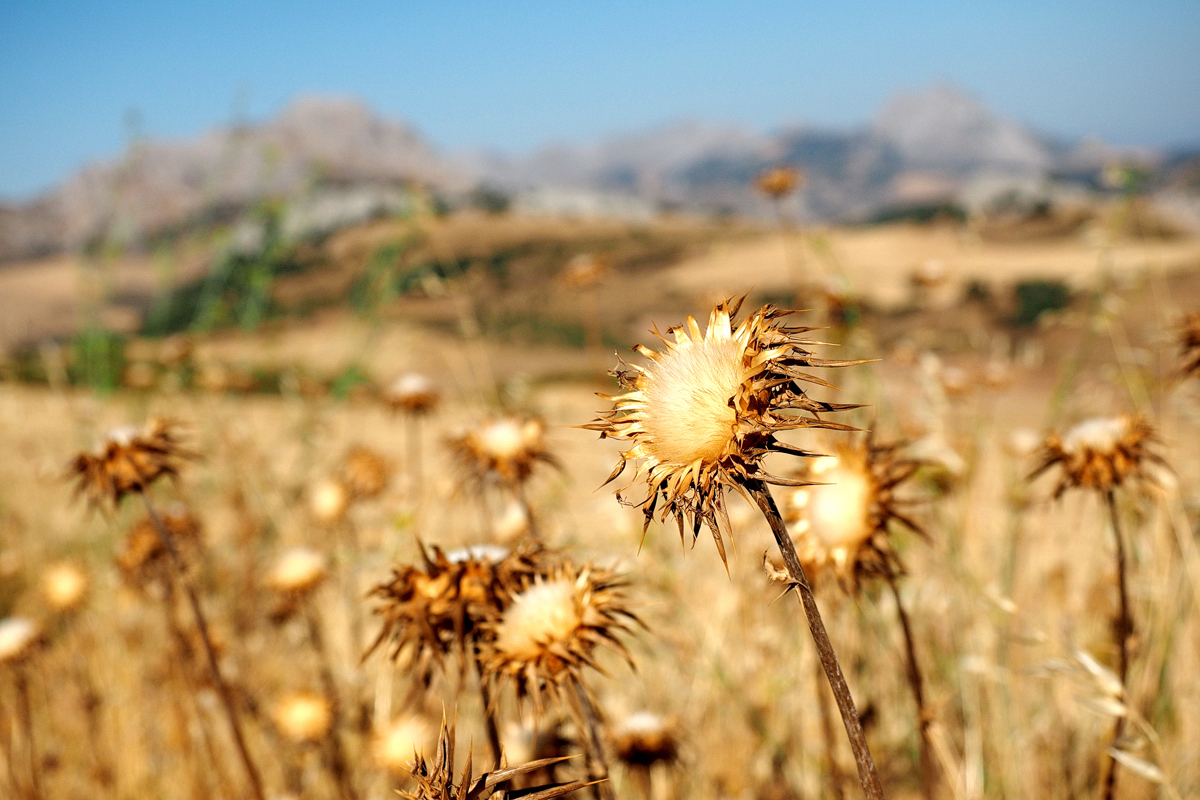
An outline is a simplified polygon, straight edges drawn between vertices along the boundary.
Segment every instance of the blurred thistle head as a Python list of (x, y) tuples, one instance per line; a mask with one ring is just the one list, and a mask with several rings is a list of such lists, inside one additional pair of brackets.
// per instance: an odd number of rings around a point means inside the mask
[(756, 179), (755, 183), (759, 191), (771, 198), (777, 200), (797, 190), (803, 183), (803, 174), (798, 168), (784, 165), (771, 168), (761, 173)]
[(473, 773), (472, 758), (468, 756), (466, 766), (456, 776), (455, 755), (455, 724), (448, 724), (444, 717), (432, 760), (418, 753), (408, 772), (416, 784), (411, 791), (403, 791), (399, 794), (408, 800), (485, 800), (490, 797), (513, 798), (522, 797), (539, 800), (550, 800), (588, 786), (588, 782), (557, 783), (509, 791), (508, 785), (513, 779), (565, 760), (561, 758), (545, 759), (510, 768), (500, 766), (477, 777)]
[(1039, 465), (1031, 475), (1031, 479), (1056, 467), (1059, 472), (1059, 481), (1053, 496), (1060, 497), (1068, 488), (1086, 488), (1106, 494), (1129, 481), (1154, 483), (1152, 467), (1166, 465), (1164, 460), (1152, 449), (1157, 442), (1152, 425), (1140, 416), (1122, 415), (1088, 419), (1077, 424), (1061, 435), (1051, 433), (1042, 445)]
[(1182, 362), (1181, 367), (1181, 374), (1185, 377), (1200, 377), (1200, 312), (1192, 312), (1185, 316), (1179, 327), (1178, 340)]
[(266, 574), (265, 583), (273, 590), (285, 595), (300, 596), (309, 594), (323, 582), (328, 572), (328, 562), (324, 555), (308, 547), (293, 547), (283, 552)]
[(353, 499), (367, 499), (379, 496), (386, 488), (391, 476), (391, 466), (385, 458), (371, 449), (357, 445), (349, 450), (343, 460), (341, 471), (342, 482)]
[(897, 496), (897, 489), (918, 470), (920, 462), (900, 456), (900, 444), (879, 445), (868, 435), (855, 442), (840, 442), (833, 455), (817, 458), (808, 463), (801, 476), (803, 480), (814, 484), (786, 490), (781, 497), (781, 510), (801, 562), (810, 576), (830, 569), (844, 586), (856, 589), (864, 579), (899, 572), (899, 565), (889, 542), (889, 526), (895, 521), (921, 534), (921, 528), (901, 510), (906, 501)]
[(409, 372), (399, 376), (383, 391), (384, 401), (394, 410), (416, 415), (427, 414), (435, 408), (439, 400), (440, 396), (433, 381), (423, 373)]
[(649, 489), (647, 498), (638, 504), (644, 512), (644, 534), (661, 503), (660, 517), (675, 516), (682, 538), (686, 521), (696, 538), (703, 523), (710, 529), (723, 562), (726, 554), (721, 531), (729, 529), (724, 500), (726, 487), (740, 488), (747, 480), (787, 486), (795, 483), (769, 474), (762, 470), (762, 460), (771, 453), (814, 455), (776, 439), (777, 432), (806, 428), (854, 430), (848, 426), (824, 420), (817, 415), (858, 407), (812, 400), (804, 391), (802, 382), (833, 388), (828, 382), (808, 372), (808, 368), (849, 366), (862, 361), (830, 361), (814, 358), (805, 347), (818, 343), (802, 337), (814, 328), (786, 326), (785, 320), (792, 312), (766, 305), (733, 327), (741, 300), (718, 304), (711, 314), (705, 335), (691, 316), (684, 326), (667, 329), (673, 341), (659, 335), (666, 347), (657, 352), (640, 345), (635, 349), (651, 362), (645, 367), (621, 364), (614, 373), (626, 393), (612, 398), (614, 409), (582, 427), (600, 432), (601, 437), (632, 441), (606, 483), (617, 479), (631, 460), (638, 465), (634, 481), (644, 475)]
[(32, 654), (43, 638), (43, 630), (40, 624), (30, 619), (22, 617), (8, 617), (0, 621), (0, 665), (14, 664), (22, 661)]
[(371, 754), (376, 764), (395, 776), (406, 776), (418, 753), (423, 752), (434, 739), (433, 728), (429, 721), (422, 717), (413, 715), (402, 715), (392, 719), (374, 732), (371, 742)]
[(548, 451), (545, 439), (545, 423), (539, 418), (507, 414), (489, 419), (462, 435), (450, 439), (448, 443), (466, 475), (476, 483), (499, 483), (514, 487), (523, 483), (528, 479), (537, 463), (541, 462), (556, 465), (556, 461)]
[(581, 253), (572, 257), (566, 264), (558, 276), (561, 283), (566, 287), (572, 289), (582, 289), (594, 286), (601, 282), (610, 270), (608, 258), (601, 254), (591, 253)]
[[(147, 588), (149, 584), (163, 580), (167, 568), (166, 555), (158, 530), (149, 516), (145, 516), (131, 528), (124, 539), (117, 556), (117, 564), (125, 580), (137, 588)], [(201, 526), (199, 521), (183, 504), (173, 503), (160, 511), (160, 520), (186, 563), (193, 560), (200, 548)]]
[(127, 494), (144, 490), (163, 475), (177, 477), (184, 461), (197, 457), (195, 453), (182, 446), (179, 423), (167, 419), (151, 418), (142, 429), (126, 426), (112, 429), (94, 452), (78, 454), (70, 464), (70, 471), (76, 479), (77, 494), (85, 495), (93, 505), (100, 506), (110, 503), (114, 506)]
[(615, 754), (626, 766), (649, 767), (658, 764), (672, 764), (679, 758), (679, 744), (674, 723), (658, 714), (647, 711), (641, 711), (627, 716), (612, 729), (612, 741)]
[(351, 497), (350, 492), (342, 481), (335, 478), (324, 478), (313, 485), (309, 490), (308, 499), (309, 510), (312, 516), (321, 526), (334, 526), (341, 522), (349, 508)]
[(49, 565), (43, 572), (40, 581), (41, 592), (48, 606), (54, 611), (61, 614), (69, 614), (81, 606), (88, 592), (90, 581), (87, 571), (79, 564), (73, 561), (62, 561)]
[[(522, 577), (539, 572), (544, 555), (538, 549), (516, 552), (493, 545), (476, 546), (446, 553), (436, 546), (427, 549), (422, 545), (422, 565), (399, 565), (393, 569), (391, 580), (375, 587), (370, 594), (381, 601), (373, 612), (383, 619), (380, 633), (368, 651), (368, 655), (386, 641), (390, 658), (397, 661), (407, 652), (413, 657), (416, 675), (427, 680), (434, 666), (444, 667), (444, 658), (455, 651), (462, 655), (477, 636), (481, 622), (499, 612), (509, 594), (520, 589)], [(459, 668), (466, 669), (464, 657)]]
[(514, 683), (518, 699), (532, 697), (536, 711), (542, 711), (544, 695), (561, 702), (563, 690), (573, 687), (587, 692), (582, 676), (585, 667), (599, 668), (596, 659), (602, 645), (613, 650), (633, 666), (632, 657), (618, 637), (641, 623), (631, 610), (625, 591), (626, 583), (610, 571), (590, 566), (577, 567), (565, 561), (541, 574), (523, 577), (521, 590), (513, 594), (501, 613), (487, 622), (479, 643), (485, 681), (500, 688), (510, 680)]
[(328, 699), (321, 695), (310, 691), (300, 691), (288, 694), (279, 699), (274, 707), (272, 716), (278, 731), (286, 738), (297, 743), (307, 743), (319, 741), (329, 733), (333, 718), (333, 710)]

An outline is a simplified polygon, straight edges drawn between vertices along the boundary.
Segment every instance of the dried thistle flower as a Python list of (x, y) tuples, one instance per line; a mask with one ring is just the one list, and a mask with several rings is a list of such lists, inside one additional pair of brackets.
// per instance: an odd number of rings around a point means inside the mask
[(328, 561), (324, 555), (310, 548), (304, 547), (296, 547), (285, 550), (267, 573), (265, 580), (267, 585), (276, 592), (288, 595), (306, 595), (318, 587), (328, 574)]
[[(146, 516), (134, 525), (125, 537), (117, 557), (117, 564), (124, 578), (133, 586), (144, 588), (150, 583), (161, 580), (168, 574), (170, 567), (161, 538), (150, 517)], [(201, 528), (199, 520), (182, 505), (175, 503), (164, 509), (160, 516), (165, 529), (179, 550), (185, 564), (194, 558), (200, 546)]]
[(435, 408), (439, 400), (439, 394), (433, 381), (424, 374), (409, 372), (398, 377), (384, 390), (383, 395), (385, 401), (392, 409), (416, 415), (429, 413)]
[(282, 735), (293, 742), (304, 743), (319, 741), (329, 733), (333, 719), (333, 710), (329, 700), (322, 695), (307, 690), (288, 694), (277, 702), (273, 711), (273, 717), (276, 727)]
[(90, 581), (87, 571), (77, 563), (72, 561), (62, 561), (48, 566), (42, 574), (40, 584), (42, 594), (50, 608), (61, 614), (67, 614), (77, 609), (82, 603), (88, 592)]
[(1181, 372), (1184, 377), (1195, 376), (1200, 376), (1200, 312), (1192, 312), (1185, 316), (1179, 327), (1178, 342), (1182, 361)]
[(804, 347), (818, 343), (802, 337), (814, 328), (786, 326), (783, 320), (791, 313), (767, 304), (733, 328), (733, 320), (741, 304), (741, 299), (719, 304), (711, 313), (706, 334), (702, 334), (694, 317), (688, 317), (686, 326), (667, 329), (672, 342), (655, 332), (667, 347), (659, 353), (640, 345), (634, 349), (652, 362), (646, 367), (622, 364), (613, 373), (627, 393), (610, 398), (615, 409), (584, 426), (606, 438), (633, 441), (606, 483), (616, 479), (631, 460), (638, 463), (634, 480), (645, 474), (649, 489), (648, 497), (636, 505), (643, 507), (646, 531), (661, 501), (661, 519), (674, 515), (682, 538), (686, 519), (695, 540), (703, 523), (710, 529), (723, 562), (726, 558), (721, 529), (729, 530), (724, 501), (725, 487), (739, 488), (749, 479), (780, 485), (797, 484), (762, 471), (762, 461), (770, 452), (806, 456), (815, 455), (777, 440), (776, 433), (798, 428), (854, 429), (821, 419), (818, 414), (858, 407), (812, 400), (801, 387), (802, 381), (832, 388), (827, 382), (805, 371), (811, 367), (845, 367), (862, 361), (830, 361), (814, 358)]
[(525, 418), (507, 414), (486, 421), (462, 435), (449, 440), (448, 444), (468, 477), (477, 484), (499, 483), (516, 488), (527, 480), (538, 462), (558, 465), (548, 450), (545, 441), (545, 424), (540, 418)]
[(633, 666), (633, 658), (617, 636), (642, 623), (631, 611), (625, 592), (626, 583), (610, 571), (592, 566), (577, 567), (564, 561), (540, 574), (521, 576), (521, 590), (514, 593), (499, 615), (495, 615), (485, 623), (479, 646), (484, 677), (490, 687), (500, 688), (510, 680), (514, 683), (518, 699), (532, 696), (536, 711), (543, 708), (543, 694), (561, 702), (566, 688), (588, 693), (581, 676), (585, 667), (599, 668), (596, 659), (601, 644), (612, 649)]
[(835, 455), (813, 459), (801, 473), (802, 479), (819, 485), (802, 486), (782, 493), (782, 511), (805, 571), (812, 576), (830, 568), (845, 587), (858, 588), (864, 579), (901, 572), (887, 534), (893, 520), (921, 534), (921, 528), (902, 511), (904, 501), (897, 497), (896, 489), (916, 472), (921, 463), (899, 455), (900, 444), (879, 445), (869, 434), (858, 442), (842, 442), (835, 447)]
[(803, 184), (803, 175), (801, 171), (791, 166), (778, 166), (765, 171), (758, 176), (755, 182), (756, 186), (761, 192), (774, 200), (778, 200), (794, 191)]
[(319, 524), (326, 526), (334, 526), (344, 518), (350, 503), (350, 492), (342, 482), (333, 478), (327, 478), (318, 482), (311, 488), (308, 496), (310, 513)]
[(1152, 425), (1140, 416), (1122, 415), (1117, 417), (1093, 418), (1079, 423), (1062, 435), (1052, 434), (1046, 438), (1041, 451), (1041, 463), (1030, 477), (1035, 477), (1057, 465), (1061, 473), (1054, 495), (1059, 498), (1068, 488), (1086, 488), (1106, 493), (1131, 480), (1153, 483), (1150, 465), (1165, 466), (1165, 461), (1151, 449), (1157, 439)]
[(196, 454), (184, 447), (181, 440), (179, 424), (171, 420), (151, 418), (142, 430), (129, 426), (112, 429), (94, 453), (81, 453), (69, 464), (77, 482), (77, 494), (84, 494), (92, 504), (99, 506), (107, 502), (115, 506), (127, 494), (144, 490), (163, 475), (176, 477), (184, 461), (195, 458)]
[(566, 264), (558, 276), (560, 282), (569, 289), (583, 289), (597, 285), (606, 276), (610, 269), (609, 260), (603, 254), (589, 253), (581, 253), (572, 257)]
[(679, 757), (679, 744), (674, 723), (649, 711), (642, 711), (630, 715), (615, 726), (612, 735), (615, 755), (626, 765), (636, 767), (648, 767), (658, 764), (673, 764)]
[(485, 800), (496, 795), (505, 800), (519, 798), (526, 800), (547, 800), (565, 795), (592, 784), (580, 781), (564, 784), (554, 784), (510, 791), (505, 785), (513, 779), (566, 759), (562, 758), (543, 759), (511, 768), (498, 768), (474, 778), (472, 761), (470, 756), (456, 783), (454, 758), (455, 740), (455, 726), (443, 720), (434, 758), (431, 762), (421, 755), (417, 756), (408, 772), (417, 784), (414, 790), (399, 793), (408, 800)]
[(0, 621), (0, 665), (12, 664), (20, 662), (30, 655), (42, 640), (43, 632), (41, 625), (34, 621), (23, 617), (8, 617)]
[[(427, 680), (433, 665), (443, 666), (444, 658), (451, 653), (465, 654), (476, 636), (481, 622), (493, 615), (503, 606), (506, 597), (521, 587), (521, 578), (538, 572), (545, 557), (541, 550), (512, 551), (496, 546), (478, 546), (445, 553), (439, 547), (422, 548), (423, 562), (420, 566), (402, 565), (393, 568), (391, 580), (375, 587), (370, 594), (383, 602), (373, 610), (383, 621), (379, 635), (367, 651), (368, 655), (387, 640), (389, 657), (395, 660), (408, 648), (413, 648), (417, 674)], [(460, 667), (465, 669), (467, 660), (461, 659)]]
[(431, 724), (422, 717), (404, 715), (393, 719), (374, 733), (371, 742), (371, 754), (377, 764), (393, 775), (404, 776), (409, 774), (409, 769), (418, 756), (433, 739), (433, 730)]
[(369, 448), (358, 446), (351, 449), (344, 458), (341, 471), (342, 482), (353, 499), (366, 499), (379, 496), (386, 488), (391, 476), (391, 467), (386, 459)]

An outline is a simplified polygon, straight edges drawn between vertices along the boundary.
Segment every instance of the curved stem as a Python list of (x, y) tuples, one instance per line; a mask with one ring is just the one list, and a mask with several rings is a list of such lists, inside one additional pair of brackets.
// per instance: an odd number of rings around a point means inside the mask
[(832, 716), (825, 687), (824, 673), (820, 661), (814, 662), (817, 699), (820, 716), (820, 721), (824, 743), (831, 793), (836, 800), (844, 800), (844, 777), (836, 759), (836, 742)]
[(934, 764), (931, 754), (929, 734), (930, 718), (925, 704), (922, 675), (917, 661), (913, 634), (909, 617), (903, 605), (897, 583), (895, 572), (889, 564), (886, 575), (888, 583), (896, 604), (898, 617), (903, 631), (906, 649), (906, 674), (912, 691), (918, 718), (920, 742), (919, 759), (919, 773), (923, 796), (928, 800), (934, 798), (935, 786)]
[[(1113, 632), (1118, 649), (1118, 676), (1123, 688), (1126, 684), (1129, 658), (1128, 651), (1128, 640), (1133, 631), (1132, 619), (1129, 607), (1127, 580), (1126, 555), (1113, 491), (1106, 491), (1106, 502), (1116, 544), (1115, 552), (1118, 582), (1119, 600), (1118, 618), (1115, 622)], [(1105, 778), (1103, 796), (1105, 800), (1111, 800), (1114, 796), (1118, 763), (1110, 755), (1108, 769)], [(1110, 745), (1115, 745), (1124, 732), (1125, 716), (1116, 719)]]
[(755, 500), (771, 528), (793, 585), (799, 596), (823, 668), (836, 700), (855, 759), (859, 780), (867, 800), (882, 800), (884, 795), (870, 750), (851, 694), (826, 630), (809, 583), (782, 518), (766, 484), (758, 479), (744, 479), (743, 486)]
[(185, 576), (182, 560), (171, 536), (156, 509), (143, 489), (139, 488), (138, 492), (171, 562), (172, 569), (189, 601), (204, 648), (210, 673), (222, 702), (238, 752), (250, 782), (253, 795), (256, 800), (265, 800), (260, 775), (249, 753), (237, 715), (230, 690), (221, 673), (209, 631), (207, 621), (195, 591)]

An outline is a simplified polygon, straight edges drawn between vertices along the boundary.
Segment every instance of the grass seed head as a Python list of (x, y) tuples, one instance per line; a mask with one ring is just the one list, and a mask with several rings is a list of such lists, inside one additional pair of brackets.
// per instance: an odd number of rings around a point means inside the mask
[(61, 614), (68, 614), (81, 606), (88, 592), (90, 581), (87, 571), (78, 563), (71, 561), (62, 561), (48, 566), (41, 576), (40, 586), (42, 594), (48, 606), (54, 611)]
[(749, 479), (787, 485), (791, 482), (763, 472), (762, 461), (771, 452), (812, 455), (777, 440), (777, 432), (802, 428), (851, 429), (823, 419), (818, 415), (856, 407), (816, 401), (806, 394), (801, 384), (831, 385), (808, 372), (808, 368), (847, 366), (863, 362), (831, 361), (814, 358), (805, 347), (818, 344), (802, 336), (813, 329), (785, 325), (789, 312), (766, 305), (735, 325), (740, 300), (719, 304), (710, 315), (706, 334), (691, 316), (684, 326), (668, 329), (662, 351), (636, 348), (650, 363), (645, 367), (621, 364), (614, 373), (625, 393), (612, 398), (614, 409), (583, 427), (600, 432), (601, 437), (633, 442), (608, 479), (613, 482), (631, 461), (638, 465), (634, 480), (644, 475), (649, 491), (641, 503), (647, 529), (658, 508), (662, 519), (674, 515), (683, 536), (685, 523), (697, 537), (702, 524), (709, 528), (723, 560), (726, 555), (721, 531), (727, 528), (723, 493)]
[(1085, 488), (1104, 493), (1109, 492), (1129, 481), (1153, 483), (1152, 466), (1165, 466), (1165, 461), (1152, 450), (1156, 440), (1153, 426), (1140, 416), (1123, 415), (1114, 417), (1092, 418), (1079, 423), (1061, 435), (1051, 434), (1041, 447), (1040, 463), (1031, 478), (1055, 467), (1059, 472), (1059, 481), (1053, 496), (1061, 496), (1068, 488)]
[(77, 493), (85, 496), (93, 505), (118, 504), (126, 494), (144, 490), (163, 475), (177, 477), (184, 461), (195, 458), (196, 454), (184, 447), (182, 443), (179, 424), (171, 420), (151, 418), (142, 429), (127, 426), (111, 430), (95, 451), (77, 455), (70, 465), (70, 472), (75, 476)]
[(427, 376), (413, 371), (400, 375), (383, 392), (384, 400), (392, 409), (415, 415), (427, 414), (435, 408), (440, 398), (434, 382)]
[(16, 664), (30, 656), (42, 640), (43, 630), (40, 624), (30, 619), (22, 617), (8, 617), (0, 621), (0, 665)]
[(553, 464), (557, 463), (548, 450), (545, 439), (545, 423), (539, 418), (507, 414), (489, 419), (462, 435), (450, 439), (448, 443), (466, 476), (476, 484), (499, 483), (513, 488), (527, 481), (538, 462)]
[(286, 695), (277, 702), (273, 712), (273, 717), (276, 727), (282, 735), (293, 742), (304, 743), (319, 741), (329, 733), (333, 718), (333, 710), (328, 700), (322, 695), (307, 691), (301, 691)]

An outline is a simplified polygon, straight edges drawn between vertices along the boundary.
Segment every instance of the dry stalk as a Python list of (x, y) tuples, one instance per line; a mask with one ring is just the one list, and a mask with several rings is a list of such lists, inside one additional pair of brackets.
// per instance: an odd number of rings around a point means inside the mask
[(831, 792), (835, 800), (844, 800), (844, 776), (836, 758), (836, 740), (832, 716), (828, 700), (828, 695), (825, 691), (825, 678), (822, 664), (819, 660), (814, 662), (815, 670), (815, 688), (817, 696), (820, 719)]
[(771, 528), (782, 556), (793, 586), (797, 590), (822, 666), (835, 697), (854, 756), (860, 783), (867, 800), (882, 800), (884, 795), (870, 750), (854, 702), (822, 620), (813, 592), (798, 557), (794, 545), (767, 485), (757, 478), (745, 478), (742, 484), (754, 499)]
[(894, 569), (889, 566), (886, 573), (888, 584), (896, 604), (897, 612), (904, 636), (906, 652), (906, 675), (912, 691), (917, 713), (920, 740), (919, 747), (919, 773), (923, 796), (928, 800), (935, 798), (937, 778), (935, 771), (935, 764), (932, 757), (929, 730), (931, 718), (925, 703), (922, 674), (917, 660), (910, 619), (903, 605), (897, 583), (897, 577)]
[(251, 786), (252, 795), (257, 800), (265, 800), (260, 774), (249, 753), (235, 708), (231, 692), (221, 673), (205, 616), (196, 593), (185, 574), (181, 557), (170, 534), (144, 488), (138, 486), (135, 490), (140, 496), (157, 533), (170, 560), (173, 577), (182, 587), (191, 607), (200, 637), (203, 644), (211, 677), (217, 689), (241, 760)]
[(357, 794), (354, 788), (351, 770), (342, 747), (340, 736), (341, 726), (341, 705), (335, 679), (333, 675), (327, 650), (325, 646), (315, 608), (306, 597), (303, 603), (303, 614), (306, 623), (309, 642), (316, 656), (323, 690), (326, 701), (329, 705), (331, 717), (327, 738), (329, 768), (337, 784), (339, 792), (343, 800), (357, 800)]
[(577, 717), (576, 721), (585, 738), (588, 779), (593, 782), (593, 791), (598, 800), (617, 800), (612, 785), (608, 779), (609, 771), (609, 764), (604, 741), (600, 713), (588, 695), (587, 689), (577, 682), (573, 682), (568, 705)]
[[(1118, 650), (1118, 677), (1123, 688), (1127, 686), (1128, 660), (1128, 640), (1133, 631), (1133, 626), (1128, 597), (1126, 556), (1114, 494), (1111, 489), (1104, 493), (1116, 544), (1115, 553), (1118, 580), (1119, 602), (1118, 616), (1113, 627), (1113, 633)], [(1103, 795), (1104, 800), (1112, 800), (1114, 795), (1118, 762), (1109, 755), (1108, 768), (1105, 775)], [(1116, 718), (1110, 746), (1114, 746), (1124, 733), (1125, 723), (1125, 715)]]
[(17, 665), (15, 672), (15, 684), (17, 696), (18, 712), (26, 747), (29, 764), (30, 796), (31, 800), (41, 800), (44, 796), (41, 788), (40, 771), (34, 733), (28, 681), (24, 665)]

